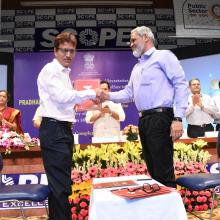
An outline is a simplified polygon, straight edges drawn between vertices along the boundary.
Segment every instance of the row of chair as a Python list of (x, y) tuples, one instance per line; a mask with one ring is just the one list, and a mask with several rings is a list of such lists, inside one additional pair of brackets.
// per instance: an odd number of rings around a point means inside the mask
[(26, 218), (23, 207), (21, 203), (21, 201), (25, 201), (40, 202), (44, 201), (44, 204), (46, 209), (47, 215), (48, 213), (47, 206), (45, 201), (47, 198), (50, 192), (49, 188), (47, 185), (39, 184), (35, 184), (15, 185), (3, 185), (2, 183), (2, 179), (1, 172), (3, 168), (3, 161), (1, 153), (0, 155), (0, 201), (16, 201), (18, 202), (21, 213), (23, 220), (26, 220)]
[[(218, 169), (219, 173), (215, 174), (209, 173), (204, 173), (194, 174), (184, 175), (178, 178), (177, 180), (177, 184), (185, 188), (185, 190), (191, 190), (198, 191), (211, 189), (212, 191), (212, 205), (210, 211), (210, 220), (212, 219), (213, 215), (213, 204), (215, 196), (219, 193), (220, 189), (220, 164), (219, 160), (220, 156), (220, 130), (218, 133), (217, 147), (218, 165), (219, 163)], [(195, 214), (194, 215), (200, 219), (204, 219), (199, 216)], [(186, 192), (185, 194), (185, 198), (186, 198)], [(185, 199), (184, 200), (185, 203)]]

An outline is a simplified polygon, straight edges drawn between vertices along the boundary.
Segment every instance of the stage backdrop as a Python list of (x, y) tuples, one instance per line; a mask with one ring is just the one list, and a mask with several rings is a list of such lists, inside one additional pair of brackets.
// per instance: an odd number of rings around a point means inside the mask
[[(41, 52), (37, 53), (16, 53), (14, 59), (14, 106), (22, 111), (22, 124), (25, 132), (29, 132), (33, 136), (38, 137), (38, 130), (33, 127), (32, 120), (34, 113), (39, 103), (39, 99), (37, 89), (37, 77), (41, 69), (46, 63), (53, 59), (53, 53)], [(111, 51), (105, 52), (98, 51), (94, 52), (78, 52), (72, 66), (72, 71), (71, 78), (74, 82), (75, 79), (105, 79), (109, 81), (113, 91), (122, 89), (127, 84), (131, 70), (136, 61), (131, 52), (132, 51)], [(219, 80), (220, 82), (219, 67), (220, 54), (216, 54), (214, 55), (204, 56), (181, 60), (181, 64), (185, 72), (187, 80), (194, 78), (199, 78), (201, 81), (202, 92), (212, 96), (220, 92), (218, 85)], [(85, 112), (81, 112), (76, 114), (76, 122), (72, 131), (79, 134), (79, 143), (91, 143), (92, 131), (92, 125), (85, 124)], [(123, 105), (126, 115), (126, 120), (120, 124), (123, 129), (126, 125), (131, 123), (137, 125), (138, 120), (138, 116), (135, 104), (131, 103)], [(186, 128), (186, 122), (184, 118), (184, 128)]]
[[(40, 52), (36, 53), (16, 53), (14, 56), (14, 106), (22, 111), (22, 124), (24, 131), (30, 133), (31, 136), (38, 137), (38, 129), (34, 128), (32, 124), (32, 119), (34, 115), (35, 111), (39, 104), (39, 99), (37, 87), (37, 78), (39, 73), (44, 65), (52, 60), (54, 56), (52, 52)], [(71, 67), (71, 78), (74, 82), (75, 79), (104, 79), (109, 81), (111, 85), (111, 90), (114, 91), (122, 89), (127, 84), (133, 65), (137, 62), (130, 51), (113, 51), (109, 52), (99, 51), (91, 52), (78, 52)], [(92, 125), (85, 123), (85, 116), (86, 112), (81, 112), (76, 114), (76, 122), (72, 131), (79, 134), (79, 143), (91, 143), (92, 131)], [(133, 103), (123, 105), (126, 115), (125, 121), (121, 123), (122, 130), (126, 125), (131, 123), (137, 125), (138, 119), (137, 109)]]

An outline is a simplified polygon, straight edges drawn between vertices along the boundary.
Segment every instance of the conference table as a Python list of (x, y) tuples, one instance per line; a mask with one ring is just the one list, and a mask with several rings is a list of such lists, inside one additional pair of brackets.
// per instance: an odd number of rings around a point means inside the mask
[[(180, 195), (176, 190), (172, 191), (172, 192), (161, 195), (154, 196), (146, 198), (141, 198), (129, 200), (130, 199), (125, 199), (114, 194), (110, 191), (114, 188), (106, 188), (96, 189), (95, 190), (93, 186), (90, 201), (89, 220), (163, 220), (188, 220), (185, 208)], [(151, 179), (149, 181), (149, 177), (145, 175), (138, 175), (134, 176), (109, 177), (103, 178), (93, 178), (93, 184), (112, 182), (117, 181), (134, 180), (139, 185), (143, 185), (143, 183), (147, 183), (151, 184), (155, 183), (161, 184)]]

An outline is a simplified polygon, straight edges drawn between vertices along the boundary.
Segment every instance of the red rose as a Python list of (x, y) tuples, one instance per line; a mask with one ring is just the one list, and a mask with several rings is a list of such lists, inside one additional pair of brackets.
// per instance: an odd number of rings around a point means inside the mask
[(85, 202), (81, 202), (80, 205), (81, 208), (83, 208), (87, 207), (87, 203)]
[(203, 202), (203, 197), (202, 196), (198, 196), (196, 199), (196, 201), (200, 203)]
[(77, 215), (76, 214), (72, 214), (72, 220), (77, 220)]
[(203, 210), (206, 210), (204, 211), (208, 210), (208, 205), (206, 204), (203, 205)]
[(76, 207), (72, 207), (71, 210), (72, 213), (75, 213), (76, 211)]
[(78, 215), (78, 219), (76, 220), (83, 220), (83, 216), (79, 214)]
[(80, 213), (82, 216), (87, 216), (88, 214), (88, 210), (84, 209), (82, 209), (81, 208)]
[(188, 209), (187, 207), (188, 211), (192, 211), (193, 210), (192, 205), (188, 205)]
[(198, 191), (194, 191), (191, 193), (195, 196), (197, 196), (199, 194)]
[(211, 197), (211, 192), (210, 191), (206, 191), (205, 195), (208, 197)]
[(205, 196), (201, 197), (203, 198), (203, 202), (206, 203), (207, 201), (207, 197)]
[(196, 205), (194, 208), (195, 211), (199, 211), (200, 209), (199, 205)]

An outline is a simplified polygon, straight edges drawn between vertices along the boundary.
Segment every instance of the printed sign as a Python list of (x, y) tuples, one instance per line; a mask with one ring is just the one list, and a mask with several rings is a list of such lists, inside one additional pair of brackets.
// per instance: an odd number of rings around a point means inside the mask
[(200, 38), (204, 37), (211, 38), (220, 38), (220, 27), (219, 23), (220, 19), (220, 4), (219, 0), (208, 0), (210, 1), (204, 0), (173, 0), (174, 6), (176, 25), (176, 32), (177, 36), (188, 37), (196, 37)]
[[(32, 174), (34, 173), (30, 174), (2, 174), (1, 178), (2, 184), (6, 186), (13, 185), (35, 184), (43, 184), (47, 185), (48, 183), (47, 179), (46, 174), (42, 173), (38, 173)], [(25, 208), (43, 208), (45, 207), (45, 203), (44, 202), (40, 202), (22, 201), (10, 201), (4, 202), (6, 201), (0, 201), (0, 210), (15, 209), (19, 209), (19, 206), (21, 206)], [(45, 201), (46, 203), (47, 206), (47, 201)]]

